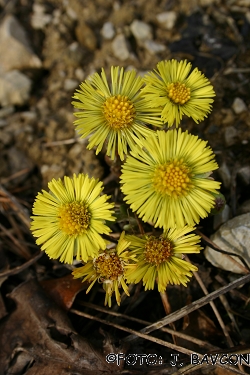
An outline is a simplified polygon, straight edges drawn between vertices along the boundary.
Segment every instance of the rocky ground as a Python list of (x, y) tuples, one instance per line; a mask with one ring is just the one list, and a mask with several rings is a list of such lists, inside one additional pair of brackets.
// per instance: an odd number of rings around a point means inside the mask
[[(13, 211), (17, 206), (28, 218), (36, 193), (52, 179), (83, 172), (107, 182), (110, 170), (103, 154), (96, 156), (94, 150), (86, 151), (86, 141), (79, 138), (73, 126), (74, 116), (71, 102), (74, 91), (91, 73), (117, 65), (136, 69), (141, 75), (154, 68), (159, 61), (165, 59), (186, 59), (201, 70), (212, 81), (216, 94), (213, 111), (205, 121), (198, 125), (189, 119), (184, 119), (183, 127), (205, 139), (214, 150), (220, 167), (214, 177), (222, 183), (222, 192), (226, 198), (227, 204), (222, 214), (204, 221), (200, 229), (208, 236), (234, 216), (250, 213), (250, 121), (249, 110), (250, 84), (250, 0), (92, 0), (0, 0), (0, 177), (1, 189), (0, 200), (2, 273), (29, 261), (36, 248), (22, 252), (17, 242), (35, 244), (27, 229), (23, 229), (24, 217), (16, 217)], [(114, 350), (110, 341), (121, 338), (121, 332), (76, 316), (71, 312), (67, 321), (61, 309), (52, 307), (40, 290), (41, 286), (32, 281), (29, 288), (21, 283), (36, 277), (39, 281), (64, 277), (70, 271), (57, 263), (43, 258), (29, 272), (21, 270), (16, 274), (0, 275), (2, 295), (0, 309), (2, 320), (2, 337), (9, 342), (2, 358), (4, 370), (0, 368), (0, 374), (71, 374), (87, 374), (92, 372), (117, 372), (117, 368), (105, 366), (105, 354)], [(215, 330), (219, 327), (211, 309), (205, 310), (180, 324), (176, 329), (193, 335), (196, 321), (202, 322), (199, 328), (203, 333), (200, 338), (223, 349), (241, 346), (249, 348), (250, 332), (246, 327), (250, 316), (243, 308), (250, 290), (246, 288), (242, 292), (246, 299), (232, 299), (231, 309), (239, 304), (237, 323), (240, 328), (239, 333), (221, 307), (225, 323), (233, 338), (231, 344)], [(134, 309), (128, 307), (122, 311), (153, 322), (165, 315), (159, 296), (153, 292)], [(234, 273), (228, 276), (229, 266), (223, 271), (213, 266), (201, 255), (197, 259), (203, 280), (210, 292), (215, 287), (214, 276), (227, 283), (235, 277)], [(197, 287), (193, 286), (185, 290), (171, 287), (169, 291), (170, 306), (173, 311), (202, 296)], [(149, 353), (155, 350), (164, 357), (164, 350), (170, 353), (175, 351), (142, 340), (135, 349)], [(40, 330), (42, 340), (48, 340), (48, 344), (39, 349), (37, 338), (32, 337), (25, 341), (19, 328), (23, 325), (29, 331)], [(238, 234), (240, 227), (248, 228), (240, 232), (249, 245), (249, 215), (232, 227)], [(33, 303), (26, 301), (26, 310), (22, 305), (28, 293), (36, 295), (37, 303), (48, 306), (35, 315)], [(160, 365), (157, 373), (172, 373), (178, 370), (168, 364), (163, 369)], [(191, 350), (197, 350), (197, 345), (184, 342), (180, 337), (177, 344)], [(73, 291), (69, 298), (68, 308), (72, 306), (75, 295)], [(114, 186), (106, 184), (110, 195), (114, 192)], [(93, 296), (87, 301), (102, 305)], [(244, 258), (249, 262), (249, 252), (245, 251)], [(140, 373), (142, 367), (137, 366), (133, 371)], [(33, 318), (40, 314), (39, 325)], [(119, 317), (118, 323), (128, 325)], [(27, 313), (31, 317), (32, 323), (27, 321)], [(58, 359), (58, 363), (52, 359), (49, 353)], [(153, 368), (143, 369), (153, 374)], [(84, 352), (89, 353), (84, 363)], [(48, 363), (44, 363), (44, 355), (48, 358)], [(9, 292), (12, 297), (12, 301), (6, 296)], [(86, 301), (85, 293), (79, 295)], [(14, 242), (14, 249), (7, 253)], [(128, 374), (132, 370), (125, 366)], [(248, 321), (242, 318), (246, 313)], [(18, 335), (21, 342), (14, 339)], [(178, 294), (178, 301), (173, 297)], [(52, 310), (56, 318), (51, 315)]]

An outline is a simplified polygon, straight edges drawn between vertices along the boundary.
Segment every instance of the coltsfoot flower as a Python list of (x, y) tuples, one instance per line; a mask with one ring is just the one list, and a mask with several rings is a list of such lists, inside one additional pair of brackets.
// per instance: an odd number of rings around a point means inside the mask
[(137, 283), (142, 280), (146, 290), (154, 289), (156, 279), (157, 280), (159, 293), (165, 291), (168, 284), (186, 285), (192, 275), (192, 271), (197, 271), (197, 267), (182, 259), (182, 254), (187, 253), (198, 253), (202, 249), (198, 244), (200, 241), (200, 237), (190, 232), (195, 228), (185, 226), (187, 227), (179, 229), (169, 229), (158, 238), (154, 236), (143, 236), (142, 238), (131, 235), (126, 235), (126, 239), (131, 242), (130, 246), (131, 254), (136, 256), (137, 259), (136, 268), (128, 270), (127, 275), (127, 281), (130, 283)]
[(201, 218), (205, 218), (213, 207), (215, 203), (214, 195), (220, 187), (220, 183), (215, 181), (209, 177), (212, 171), (218, 168), (218, 166), (214, 159), (215, 156), (210, 147), (206, 147), (207, 142), (200, 139), (196, 136), (181, 131), (181, 129), (175, 130), (161, 131), (157, 131), (143, 142), (143, 148), (135, 147), (127, 158), (122, 169), (121, 182), (122, 184), (121, 189), (125, 196), (125, 200), (130, 205), (132, 210), (137, 212), (144, 222), (152, 221), (155, 227), (162, 227), (165, 229), (172, 227), (183, 227), (186, 225), (193, 226), (199, 222)]
[(102, 182), (83, 174), (75, 175), (74, 173), (73, 179), (65, 176), (63, 181), (54, 179), (48, 183), (49, 192), (44, 190), (38, 194), (34, 203), (33, 210), (31, 229), (33, 236), (37, 238), (36, 242), (38, 246), (42, 244), (41, 250), (45, 250), (49, 257), (55, 259), (59, 258), (61, 262), (72, 264), (74, 255), (77, 260), (87, 261), (89, 257), (97, 256), (99, 249), (106, 249), (106, 243), (100, 234), (107, 234), (112, 230), (105, 224), (105, 220), (112, 221), (116, 219), (112, 216), (114, 203), (107, 203), (109, 196), (105, 195), (100, 195), (103, 189)]
[(168, 61), (162, 61), (157, 64), (157, 68), (153, 72), (149, 72), (144, 78), (146, 85), (143, 91), (146, 97), (151, 101), (152, 107), (157, 107), (161, 106), (161, 116), (164, 122), (168, 124), (169, 127), (175, 123), (178, 128), (183, 115), (190, 117), (197, 123), (203, 120), (212, 109), (211, 103), (215, 100), (212, 99), (215, 95), (213, 87), (208, 79), (196, 68), (190, 73), (192, 65), (185, 60), (179, 62), (173, 59)]
[(77, 100), (71, 103), (82, 112), (76, 112), (75, 116), (79, 118), (75, 123), (77, 129), (82, 138), (89, 136), (88, 150), (97, 145), (96, 154), (101, 151), (105, 142), (107, 143), (107, 155), (114, 160), (117, 152), (122, 160), (127, 152), (128, 146), (132, 148), (136, 143), (140, 142), (140, 137), (147, 137), (152, 131), (146, 127), (145, 123), (153, 125), (163, 125), (158, 112), (156, 116), (157, 109), (151, 108), (148, 100), (143, 97), (140, 90), (143, 86), (143, 81), (141, 77), (137, 76), (135, 70), (124, 72), (124, 68), (116, 67), (111, 67), (111, 85), (108, 84), (106, 75), (103, 69), (100, 76), (97, 72), (80, 85), (80, 89), (75, 92), (73, 98)]
[(119, 306), (121, 298), (119, 290), (120, 286), (129, 297), (128, 287), (125, 280), (125, 273), (131, 262), (135, 263), (134, 257), (127, 249), (130, 243), (124, 239), (125, 233), (124, 231), (121, 235), (117, 245), (115, 249), (106, 249), (93, 259), (89, 259), (87, 263), (83, 266), (75, 269), (72, 273), (75, 278), (83, 278), (82, 282), (87, 281), (91, 283), (86, 292), (87, 294), (95, 283), (97, 281), (103, 284), (103, 288), (106, 292), (105, 297), (105, 305), (111, 306), (111, 298), (114, 291), (117, 303)]

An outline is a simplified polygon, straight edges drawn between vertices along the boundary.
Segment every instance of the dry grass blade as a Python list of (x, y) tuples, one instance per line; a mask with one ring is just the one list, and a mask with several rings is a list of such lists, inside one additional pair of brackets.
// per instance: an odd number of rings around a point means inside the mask
[(19, 218), (25, 225), (29, 230), (30, 226), (30, 218), (27, 212), (18, 202), (16, 198), (12, 195), (1, 185), (0, 186), (0, 196), (1, 194), (4, 198), (8, 198), (9, 202), (8, 203), (12, 210), (16, 213)]
[(10, 270), (0, 273), (0, 278), (2, 277), (6, 277), (8, 276), (17, 274), (21, 272), (33, 264), (41, 258), (43, 254), (43, 252), (39, 251), (39, 253), (37, 254), (32, 258), (20, 266), (18, 266)]
[[(107, 308), (90, 303), (91, 302), (78, 301), (79, 304), (93, 309), (112, 316), (130, 321), (136, 322), (143, 325), (150, 325), (150, 322), (140, 319), (124, 314), (109, 310)], [(211, 344), (207, 342), (188, 335), (187, 334), (176, 331), (169, 328), (164, 327), (159, 329), (160, 331), (168, 333), (176, 337), (178, 337), (193, 343), (210, 350), (216, 350), (220, 349), (220, 348)]]
[(10, 250), (19, 255), (23, 257), (24, 259), (29, 260), (31, 256), (31, 255), (27, 246), (24, 246), (19, 243), (19, 242), (11, 232), (11, 231), (7, 229), (2, 225), (0, 223), (0, 229), (4, 235), (10, 239), (11, 240), (11, 244), (15, 245), (16, 249), (15, 251), (14, 249), (14, 245), (11, 249), (11, 247), (9, 247)]
[[(218, 310), (213, 301), (209, 302), (209, 303), (214, 312), (215, 315), (220, 325), (225, 336), (229, 347), (233, 347), (234, 345), (234, 344), (230, 336), (224, 323)], [(199, 275), (197, 272), (195, 272), (193, 273), (196, 280), (200, 286), (205, 295), (208, 295), (209, 293)], [(189, 256), (185, 256), (186, 260), (190, 262), (191, 263), (188, 257)]]
[[(236, 288), (250, 281), (250, 273), (241, 277), (225, 286), (224, 286), (217, 290), (184, 307), (179, 310), (174, 312), (158, 321), (141, 330), (140, 333), (146, 334), (163, 327), (166, 325), (171, 323), (179, 319), (196, 310), (212, 301), (220, 295), (225, 293), (232, 289)], [(135, 335), (130, 335), (123, 340), (126, 341), (131, 341), (137, 338)]]
[[(155, 343), (169, 348), (177, 351), (184, 354), (190, 355), (194, 352), (192, 351), (180, 346), (175, 345), (171, 343), (154, 337), (149, 335), (144, 334), (140, 332), (120, 325), (115, 323), (111, 322), (105, 320), (89, 314), (80, 311), (75, 309), (70, 309), (70, 312), (86, 318), (89, 319), (111, 326), (118, 329), (129, 333), (135, 335), (139, 337)], [(202, 354), (196, 353), (200, 355)]]
[[(120, 325), (115, 323), (111, 322), (105, 320), (86, 313), (79, 311), (75, 309), (71, 309), (70, 312), (89, 319), (97, 321), (106, 325), (108, 325), (126, 332), (128, 332), (139, 337), (171, 349), (187, 355), (191, 355), (194, 354), (192, 350), (189, 350), (183, 347), (175, 345), (160, 339), (153, 337), (149, 335), (146, 335), (140, 332)], [(191, 364), (181, 369), (174, 373), (176, 375), (183, 374), (187, 374), (192, 372), (204, 366), (204, 364), (200, 365), (193, 365)], [(237, 374), (243, 375), (245, 373), (235, 368), (230, 368), (232, 367), (225, 364), (215, 363), (214, 367), (215, 366), (221, 367), (225, 370), (229, 370)], [(200, 355), (198, 356), (203, 357), (203, 355), (196, 352), (195, 354)], [(207, 363), (205, 367), (208, 368)]]

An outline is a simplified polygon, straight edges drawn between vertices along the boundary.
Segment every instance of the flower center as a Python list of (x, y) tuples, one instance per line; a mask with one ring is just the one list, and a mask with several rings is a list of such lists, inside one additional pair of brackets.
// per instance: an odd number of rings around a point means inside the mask
[(128, 98), (127, 96), (118, 95), (107, 98), (103, 105), (103, 113), (106, 120), (109, 126), (115, 129), (120, 129), (130, 127), (134, 120), (135, 114), (135, 110), (134, 106)]
[(117, 280), (119, 276), (123, 274), (123, 266), (122, 262), (119, 258), (115, 253), (103, 253), (94, 260), (94, 266), (96, 270), (97, 273), (100, 274), (100, 278), (104, 280)]
[(178, 82), (174, 83), (172, 83), (168, 84), (167, 88), (168, 94), (168, 98), (169, 96), (170, 100), (177, 104), (181, 104), (182, 105), (186, 103), (190, 98), (190, 88), (186, 87), (186, 85), (182, 83)]
[(67, 203), (60, 207), (58, 216), (60, 229), (64, 232), (69, 235), (78, 235), (86, 232), (89, 226), (91, 216), (89, 211), (87, 207), (84, 203), (78, 202), (73, 202), (71, 203)]
[(144, 255), (147, 262), (153, 264), (157, 266), (166, 261), (171, 257), (172, 253), (172, 245), (170, 241), (161, 237), (157, 238), (153, 236), (150, 236), (147, 241), (145, 245), (145, 248)]
[(183, 161), (183, 159), (178, 160), (174, 160), (169, 162), (165, 164), (159, 165), (155, 169), (153, 177), (153, 183), (154, 187), (157, 192), (171, 196), (175, 198), (182, 196), (187, 195), (188, 191), (194, 186), (191, 183), (191, 175), (190, 170)]

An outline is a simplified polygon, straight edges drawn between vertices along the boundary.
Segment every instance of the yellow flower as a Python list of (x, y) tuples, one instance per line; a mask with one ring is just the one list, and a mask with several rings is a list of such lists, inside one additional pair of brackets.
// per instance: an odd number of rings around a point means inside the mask
[(91, 283), (86, 292), (87, 294), (95, 283), (97, 281), (103, 284), (103, 288), (106, 292), (105, 297), (105, 305), (111, 306), (111, 298), (114, 291), (117, 303), (120, 306), (120, 295), (119, 288), (122, 287), (125, 293), (129, 296), (128, 286), (125, 281), (125, 273), (131, 261), (134, 262), (134, 258), (127, 249), (130, 243), (124, 239), (125, 233), (124, 231), (121, 235), (117, 245), (115, 249), (106, 249), (93, 259), (89, 259), (87, 263), (83, 266), (75, 269), (72, 273), (75, 278), (83, 278), (82, 282), (87, 281)]
[(107, 155), (114, 159), (117, 152), (123, 161), (128, 147), (132, 148), (136, 143), (140, 142), (140, 137), (146, 137), (153, 132), (145, 126), (145, 122), (154, 125), (163, 125), (158, 112), (156, 116), (157, 109), (150, 108), (149, 102), (143, 98), (140, 90), (143, 86), (143, 82), (141, 77), (137, 76), (135, 70), (124, 72), (124, 68), (115, 67), (111, 67), (111, 85), (108, 84), (103, 68), (100, 76), (98, 73), (93, 74), (90, 78), (80, 85), (80, 90), (76, 90), (73, 98), (78, 100), (72, 102), (75, 108), (83, 110), (74, 114), (80, 119), (75, 121), (76, 128), (82, 138), (89, 136), (89, 143), (88, 148), (91, 149), (97, 145), (96, 154), (100, 152), (103, 147), (105, 140), (107, 143)]
[(169, 61), (162, 61), (157, 64), (157, 69), (147, 74), (144, 78), (146, 85), (143, 90), (145, 97), (151, 101), (152, 107), (157, 107), (161, 106), (161, 116), (163, 121), (167, 123), (169, 127), (175, 123), (178, 128), (183, 115), (191, 116), (196, 123), (201, 121), (211, 112), (213, 100), (215, 93), (209, 80), (196, 68), (190, 73), (192, 65), (185, 60), (179, 62), (173, 59)]
[(193, 226), (202, 218), (206, 217), (215, 204), (214, 195), (220, 187), (220, 183), (213, 180), (209, 176), (212, 171), (218, 168), (217, 164), (214, 160), (215, 156), (210, 147), (206, 147), (207, 142), (200, 139), (196, 136), (181, 131), (181, 129), (173, 130), (156, 132), (143, 142), (143, 148), (135, 147), (127, 158), (122, 169), (121, 181), (122, 185), (121, 189), (125, 196), (125, 200), (130, 205), (132, 210), (137, 212), (144, 222), (151, 221), (157, 227), (162, 227), (165, 229), (172, 227), (182, 227), (186, 225)]
[(34, 237), (37, 237), (36, 243), (39, 245), (43, 244), (41, 249), (45, 251), (49, 257), (55, 259), (59, 258), (61, 262), (72, 264), (74, 255), (79, 260), (86, 261), (89, 256), (93, 257), (97, 255), (100, 248), (105, 250), (106, 244), (100, 234), (108, 234), (111, 230), (105, 224), (105, 220), (113, 221), (116, 219), (112, 216), (114, 203), (107, 203), (108, 195), (100, 195), (103, 189), (102, 182), (83, 174), (75, 175), (71, 178), (64, 176), (64, 181), (54, 179), (48, 183), (49, 192), (44, 190), (37, 195), (33, 208), (33, 214), (37, 216), (32, 216), (31, 230)]
[(131, 254), (137, 257), (137, 261), (135, 268), (128, 270), (126, 277), (129, 283), (139, 283), (142, 279), (145, 290), (154, 289), (155, 282), (157, 278), (159, 292), (165, 291), (168, 284), (186, 285), (192, 275), (191, 271), (197, 271), (197, 267), (182, 259), (182, 253), (198, 253), (202, 249), (198, 244), (200, 241), (200, 237), (189, 233), (195, 228), (189, 227), (185, 227), (177, 230), (176, 228), (168, 230), (159, 237), (149, 236), (144, 236), (141, 238), (131, 235), (126, 235), (126, 239), (131, 242), (130, 246)]

